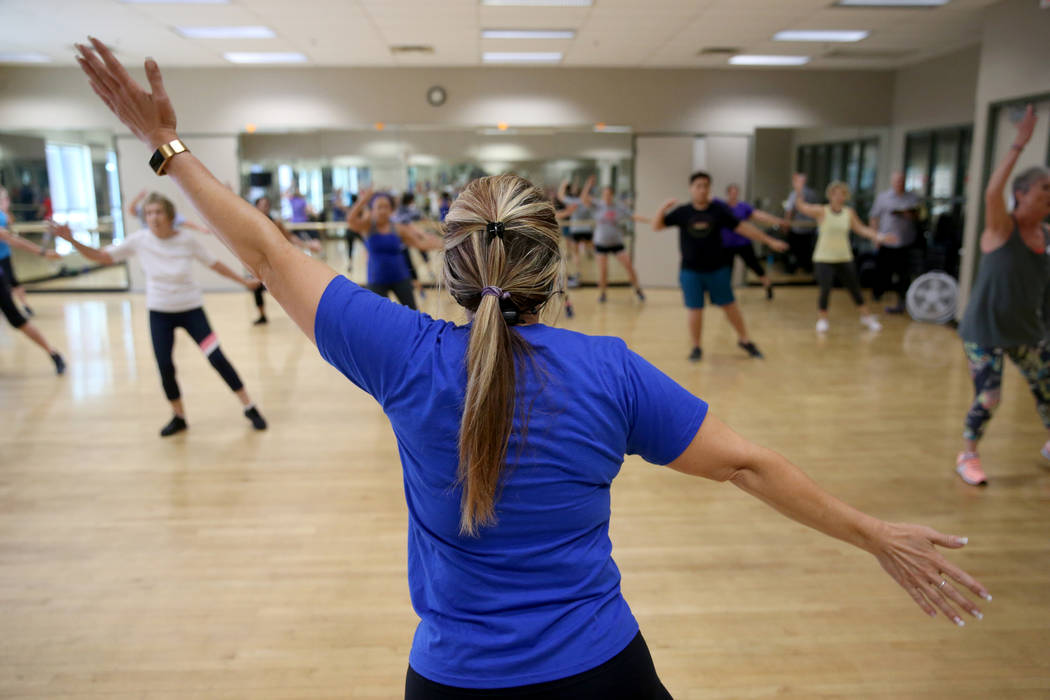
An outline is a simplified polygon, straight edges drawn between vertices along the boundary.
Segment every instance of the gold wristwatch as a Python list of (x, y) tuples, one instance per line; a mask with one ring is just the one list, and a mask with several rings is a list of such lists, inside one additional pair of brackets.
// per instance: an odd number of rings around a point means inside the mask
[(176, 155), (183, 152), (188, 152), (189, 150), (181, 140), (177, 138), (169, 142), (160, 145), (153, 154), (148, 163), (157, 175), (164, 175), (166, 167), (171, 159)]

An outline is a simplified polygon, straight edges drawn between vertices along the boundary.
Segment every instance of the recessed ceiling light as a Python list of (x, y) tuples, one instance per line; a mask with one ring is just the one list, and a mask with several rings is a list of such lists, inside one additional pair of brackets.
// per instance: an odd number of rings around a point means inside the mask
[(483, 63), (513, 63), (517, 62), (532, 63), (555, 63), (561, 61), (563, 57), (562, 52), (484, 52), (482, 56)]
[(496, 6), (548, 6), (583, 7), (591, 6), (594, 0), (481, 0), (481, 5)]
[(594, 124), (593, 130), (596, 132), (607, 133), (630, 133), (632, 130), (630, 126), (623, 126), (609, 125), (602, 123)]
[(51, 56), (36, 52), (0, 52), (0, 63), (47, 63), (52, 62)]
[(779, 41), (822, 42), (855, 42), (863, 40), (868, 36), (870, 32), (859, 30), (786, 30), (775, 33), (773, 39)]
[(186, 38), (197, 39), (251, 39), (272, 38), (276, 36), (275, 32), (266, 26), (203, 26), (189, 27), (177, 26), (173, 28), (177, 33)]
[(791, 66), (804, 65), (810, 61), (810, 57), (806, 56), (772, 55), (749, 55), (743, 54), (729, 58), (729, 63), (733, 65), (774, 66)]
[(951, 0), (838, 0), (837, 5), (845, 7), (875, 7), (898, 8), (909, 8), (936, 7), (946, 5)]
[(482, 31), (482, 39), (573, 39), (575, 36), (575, 31), (571, 30), (501, 30), (487, 29)]
[(226, 52), (223, 55), (226, 60), (233, 63), (246, 64), (287, 63), (302, 63), (307, 61), (307, 57), (304, 54), (296, 52)]

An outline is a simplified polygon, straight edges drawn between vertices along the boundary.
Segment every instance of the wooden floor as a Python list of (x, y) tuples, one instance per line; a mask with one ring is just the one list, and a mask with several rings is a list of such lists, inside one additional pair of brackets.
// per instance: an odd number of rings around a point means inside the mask
[[(4, 324), (0, 336), (0, 698), (183, 700), (189, 698), (307, 699), (400, 697), (415, 618), (407, 596), (404, 504), (394, 440), (380, 408), (328, 366), (273, 303), (269, 327), (253, 327), (250, 294), (210, 294), (206, 305), (225, 349), (272, 426), (265, 434), (252, 433), (236, 402), (187, 337), (180, 336), (175, 355), (192, 428), (182, 436), (162, 441), (156, 432), (169, 417), (150, 350), (142, 296), (123, 294), (33, 295), (38, 325), (69, 358), (68, 376), (53, 377), (47, 357)], [(952, 557), (981, 579), (995, 595), (983, 621), (960, 628), (925, 617), (869, 556), (787, 521), (731, 486), (696, 480), (630, 458), (613, 488), (612, 538), (625, 592), (652, 650), (658, 670), (675, 698), (1050, 698), (1050, 474), (1038, 453), (1045, 436), (1025, 386), (1013, 368), (1005, 376), (1003, 404), (982, 447), (991, 485), (983, 491), (962, 485), (951, 470), (971, 392), (960, 344), (951, 330), (887, 317), (881, 335), (862, 331), (842, 291), (833, 295), (832, 331), (822, 340), (813, 333), (815, 289), (785, 288), (768, 304), (757, 289), (740, 291), (744, 312), (766, 360), (751, 361), (736, 349), (720, 311), (709, 314), (703, 363), (690, 365), (679, 293), (653, 289), (644, 309), (621, 287), (599, 308), (593, 288), (574, 293), (579, 316), (563, 325), (590, 333), (622, 335), (631, 346), (711, 404), (713, 411), (752, 439), (783, 452), (838, 496), (882, 518), (923, 523), (970, 538), (970, 546)]]

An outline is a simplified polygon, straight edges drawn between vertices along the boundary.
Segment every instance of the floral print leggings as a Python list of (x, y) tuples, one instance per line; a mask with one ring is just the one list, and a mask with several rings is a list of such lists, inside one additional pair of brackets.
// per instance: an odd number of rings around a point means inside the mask
[(976, 441), (980, 439), (989, 420), (1000, 402), (1004, 360), (1004, 355), (1009, 357), (1017, 366), (1028, 383), (1036, 401), (1037, 410), (1045, 427), (1050, 431), (1050, 345), (1044, 343), (1006, 348), (998, 347), (983, 347), (971, 342), (965, 342), (964, 347), (975, 389), (975, 399), (966, 417), (963, 439)]

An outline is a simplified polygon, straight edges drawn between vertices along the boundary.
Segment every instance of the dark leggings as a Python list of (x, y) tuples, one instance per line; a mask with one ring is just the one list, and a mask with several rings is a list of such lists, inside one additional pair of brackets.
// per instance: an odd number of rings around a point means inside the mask
[(400, 303), (411, 309), (417, 310), (411, 277), (391, 284), (368, 284), (367, 289), (381, 296), (386, 297), (392, 291)]
[(14, 328), (18, 329), (25, 325), (27, 320), (18, 309), (13, 299), (10, 283), (6, 276), (0, 271), (0, 309), (9, 322)]
[(672, 700), (671, 696), (659, 679), (646, 643), (640, 631), (625, 649), (608, 661), (590, 670), (565, 678), (549, 682), (497, 689), (467, 689), (448, 686), (428, 680), (409, 667), (406, 679), (405, 700), (463, 700), (481, 698), (513, 698), (517, 700)]
[(747, 243), (746, 245), (734, 246), (728, 249), (731, 255), (738, 256), (742, 259), (747, 267), (760, 277), (764, 277), (766, 274), (765, 268), (759, 260), (752, 245)]
[(261, 285), (253, 291), (254, 298), (255, 300), (255, 304), (259, 309), (262, 313), (264, 306), (264, 293), (267, 289)]
[(1050, 346), (1045, 343), (1007, 348), (999, 347), (983, 347), (971, 342), (964, 342), (964, 347), (975, 391), (975, 398), (965, 420), (964, 439), (976, 441), (980, 439), (1001, 399), (1001, 386), (1004, 367), (1004, 356), (1009, 357), (1019, 369), (1027, 382), (1036, 402), (1036, 408), (1045, 427), (1050, 430)]
[(169, 400), (180, 399), (180, 392), (176, 379), (176, 373), (172, 358), (176, 328), (183, 327), (198, 345), (231, 389), (235, 392), (243, 388), (242, 382), (220, 348), (218, 338), (212, 330), (202, 308), (198, 308), (182, 312), (164, 312), (149, 310), (149, 321), (153, 347), (165, 394)]
[(826, 311), (828, 307), (828, 301), (833, 282), (837, 278), (850, 293), (856, 305), (861, 306), (864, 302), (860, 285), (853, 262), (831, 263), (815, 262), (814, 267), (814, 274), (819, 285), (820, 290), (818, 306), (821, 311)]
[(886, 291), (891, 290), (895, 291), (902, 306), (905, 302), (907, 291), (911, 281), (909, 272), (911, 251), (910, 247), (893, 248), (886, 246), (881, 246), (878, 250), (876, 258), (876, 275), (873, 287), (873, 296), (876, 300), (880, 299)]

